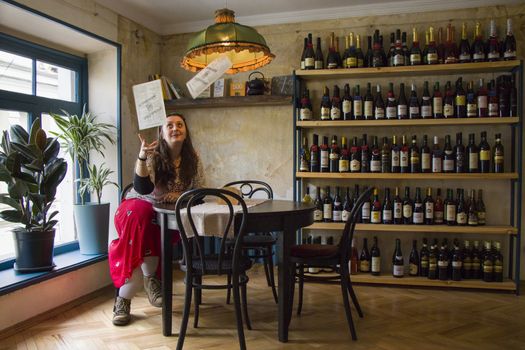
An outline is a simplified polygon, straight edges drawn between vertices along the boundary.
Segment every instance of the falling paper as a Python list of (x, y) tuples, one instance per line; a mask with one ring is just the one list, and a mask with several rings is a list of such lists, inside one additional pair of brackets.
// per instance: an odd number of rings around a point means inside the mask
[(231, 60), (226, 56), (221, 56), (212, 62), (193, 77), (191, 80), (186, 83), (188, 89), (192, 97), (195, 98), (199, 95), (214, 82), (220, 78), (232, 65)]
[(145, 83), (136, 85), (133, 86), (133, 91), (135, 102), (139, 127), (140, 130), (163, 125), (166, 119), (166, 115), (162, 91), (161, 80), (156, 80)]

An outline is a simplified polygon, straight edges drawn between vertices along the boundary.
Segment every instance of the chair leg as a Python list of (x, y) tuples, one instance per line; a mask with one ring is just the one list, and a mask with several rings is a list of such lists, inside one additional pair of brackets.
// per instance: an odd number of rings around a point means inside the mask
[(348, 293), (349, 293), (353, 303), (357, 311), (360, 318), (363, 318), (364, 316), (361, 308), (356, 295), (353, 289), (352, 283), (350, 278), (347, 276)]
[(299, 264), (299, 269), (298, 282), (299, 286), (298, 293), (299, 294), (298, 299), (298, 304), (297, 315), (300, 315), (302, 310), (303, 299), (304, 279), (304, 266), (303, 264)]
[(238, 335), (239, 339), (240, 347), (241, 350), (246, 350), (246, 345), (243, 327), (243, 321), (241, 311), (241, 306), (239, 286), (239, 275), (237, 274), (232, 275), (233, 281), (233, 297), (234, 301), (236, 318)]
[(227, 285), (228, 283), (227, 294), (226, 303), (229, 304), (230, 304), (231, 294), (231, 288), (230, 286), (232, 282), (232, 277), (230, 273), (227, 276)]
[(294, 264), (293, 263), (290, 269), (291, 278), (290, 285), (290, 291), (288, 307), (286, 317), (287, 328), (288, 328), (291, 321), (293, 310), (293, 305), (295, 289), (296, 266), (295, 264)]
[(266, 255), (263, 259), (263, 264), (268, 288), (269, 287), (271, 287), (270, 275), (269, 266)]
[(240, 286), (241, 292), (242, 309), (243, 313), (243, 317), (244, 317), (247, 328), (247, 329), (252, 330), (251, 322), (249, 316), (248, 312), (247, 299), (247, 288), (246, 283), (245, 283)]
[(351, 313), (351, 309), (348, 297), (348, 279), (343, 276), (341, 276), (341, 287), (344, 305), (345, 310), (347, 319), (349, 326), (352, 338), (354, 341), (357, 340), (356, 332)]
[[(193, 278), (187, 272), (186, 277), (185, 300), (183, 309), (183, 313), (181, 323), (177, 344), (177, 350), (182, 350), (183, 346), (188, 323), (191, 305), (192, 291), (192, 286), (193, 286), (192, 282)], [(168, 317), (172, 317), (169, 314)]]
[(274, 297), (275, 303), (278, 304), (278, 298), (275, 284), (274, 271), (273, 259), (272, 252), (272, 247), (268, 247), (267, 250), (267, 256), (265, 259), (265, 266), (267, 263), (268, 267), (268, 272), (270, 283), (270, 287), (272, 288), (272, 292)]
[[(199, 315), (200, 305), (202, 301), (202, 291), (200, 288), (194, 287), (194, 328), (198, 328)], [(202, 284), (202, 277), (200, 276), (195, 276), (193, 279), (195, 285), (199, 285)]]

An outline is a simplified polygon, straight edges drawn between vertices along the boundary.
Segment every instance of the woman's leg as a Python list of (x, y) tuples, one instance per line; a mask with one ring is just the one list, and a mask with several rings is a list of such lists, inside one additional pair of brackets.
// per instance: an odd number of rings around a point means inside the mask
[(159, 261), (159, 256), (146, 256), (143, 263), (141, 264), (141, 268), (144, 275), (144, 288), (147, 294), (150, 304), (157, 307), (162, 307), (162, 299), (161, 284), (159, 280), (156, 276), (156, 273)]
[(142, 272), (140, 268), (136, 268), (133, 272), (131, 276), (126, 281), (119, 289), (118, 295), (115, 301), (113, 312), (113, 324), (120, 326), (126, 325), (131, 321), (130, 308), (131, 300), (134, 296), (140, 289), (141, 286)]

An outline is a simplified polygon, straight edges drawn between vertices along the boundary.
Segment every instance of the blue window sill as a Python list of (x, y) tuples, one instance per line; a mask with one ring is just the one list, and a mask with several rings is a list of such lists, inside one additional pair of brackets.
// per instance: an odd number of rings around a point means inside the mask
[(0, 296), (10, 293), (15, 291), (67, 273), (107, 259), (107, 254), (93, 255), (82, 255), (78, 249), (55, 255), (53, 259), (56, 266), (53, 270), (44, 272), (30, 273), (26, 273), (22, 274), (16, 273), (12, 266), (11, 267), (0, 271)]

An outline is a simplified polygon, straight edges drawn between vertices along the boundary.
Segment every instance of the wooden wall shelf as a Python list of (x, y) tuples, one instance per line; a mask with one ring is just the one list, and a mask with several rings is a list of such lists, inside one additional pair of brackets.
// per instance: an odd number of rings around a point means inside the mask
[[(356, 224), (356, 231), (367, 232), (411, 232), (436, 233), (476, 234), (505, 235), (517, 235), (517, 229), (512, 226), (490, 226), (486, 225), (482, 226), (464, 226), (432, 225), (405, 225), (383, 224)], [(345, 224), (341, 222), (317, 222), (305, 228), (306, 229), (335, 230), (342, 231), (344, 228)]]
[(479, 118), (461, 119), (457, 118), (449, 119), (435, 119), (393, 120), (355, 120), (333, 121), (322, 121), (318, 120), (312, 121), (297, 121), (296, 126), (304, 128), (338, 127), (384, 127), (425, 126), (439, 126), (462, 125), (482, 125), (515, 124), (519, 123), (519, 117), (501, 117), (496, 118), (493, 117), (489, 118)]
[(342, 78), (371, 78), (388, 77), (432, 75), (454, 75), (459, 74), (508, 72), (520, 66), (520, 61), (515, 60), (511, 61), (503, 61), (474, 63), (452, 64), (426, 65), (394, 67), (366, 68), (343, 69), (305, 70), (296, 70), (295, 75), (304, 79), (324, 79), (329, 78), (333, 79)]
[(292, 96), (284, 95), (285, 96), (273, 95), (254, 95), (252, 96), (235, 96), (227, 97), (207, 98), (197, 99), (185, 98), (174, 100), (166, 100), (165, 103), (166, 110), (169, 112), (176, 111), (180, 109), (212, 108), (228, 108), (237, 107), (260, 106), (290, 106), (292, 102)]
[(507, 180), (518, 179), (518, 173), (435, 173), (332, 173), (310, 172), (296, 172), (296, 177), (299, 178), (324, 179), (363, 179), (367, 180), (371, 179), (392, 180)]

